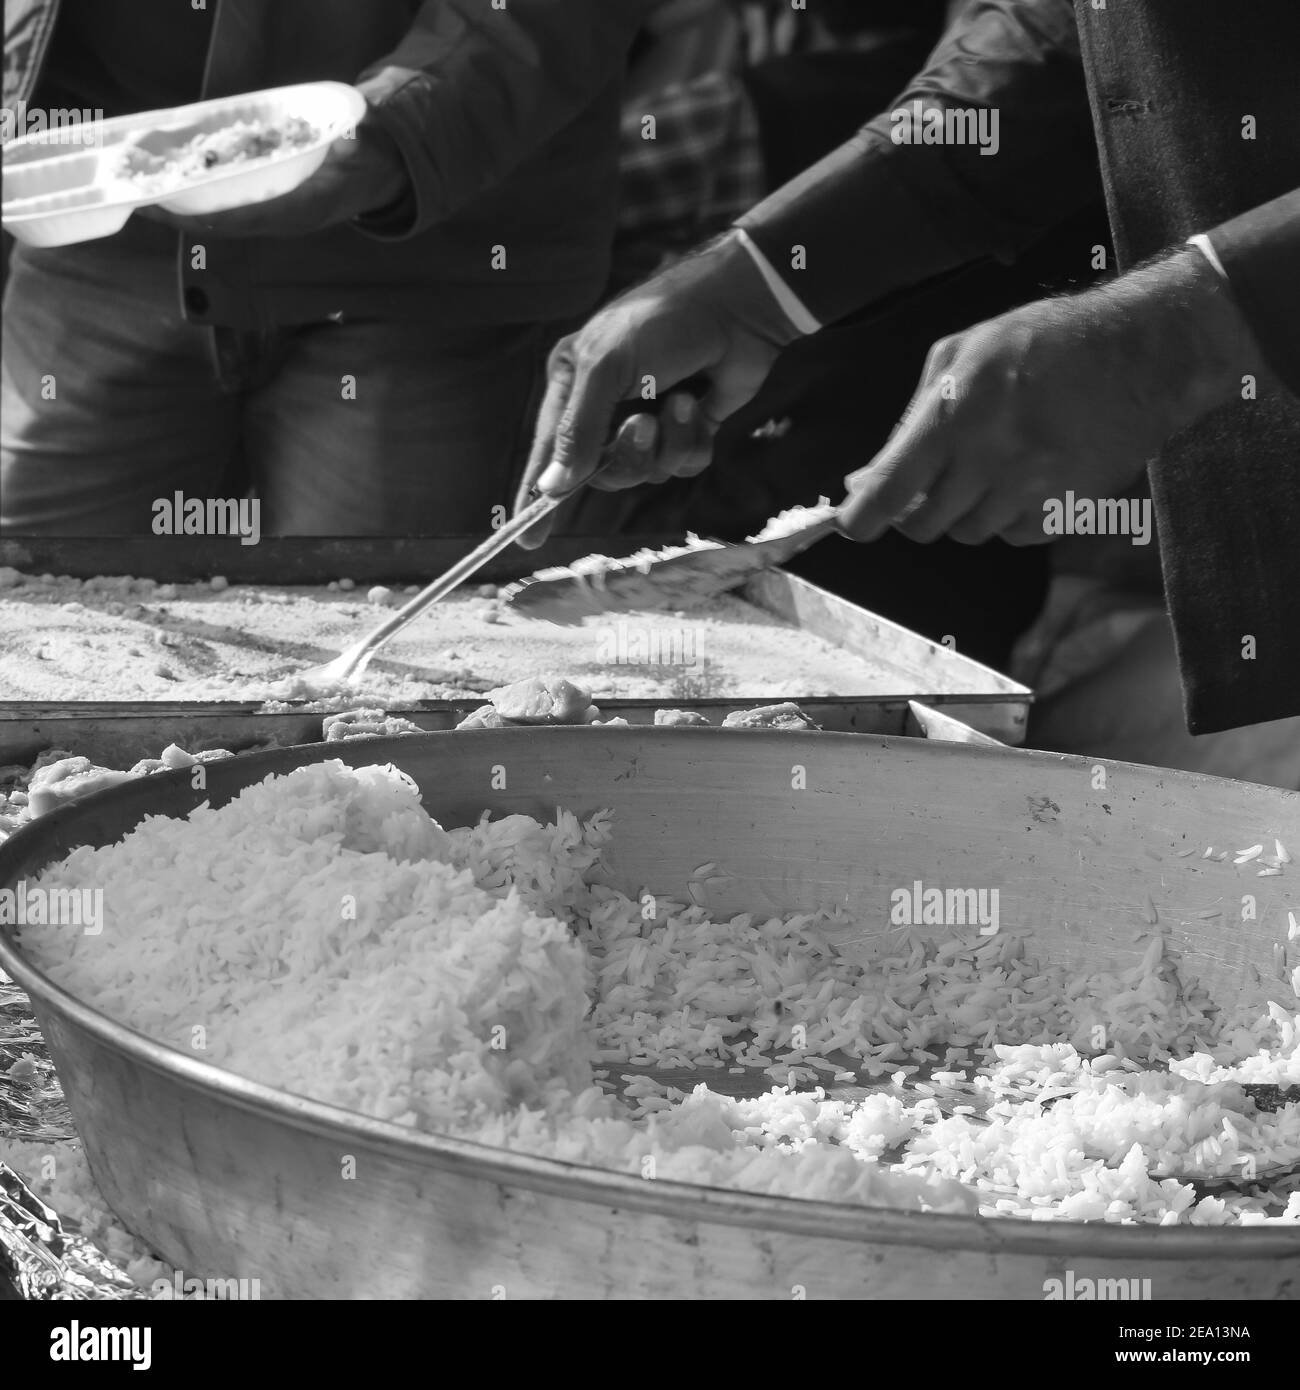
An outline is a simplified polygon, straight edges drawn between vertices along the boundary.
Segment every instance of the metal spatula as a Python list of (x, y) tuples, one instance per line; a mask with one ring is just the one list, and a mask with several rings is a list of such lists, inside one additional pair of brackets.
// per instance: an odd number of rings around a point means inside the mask
[(502, 591), (506, 606), (517, 613), (563, 625), (576, 625), (589, 616), (616, 611), (674, 610), (687, 608), (734, 589), (759, 572), (780, 565), (835, 531), (835, 508), (828, 504), (807, 510), (807, 519), (799, 528), (767, 540), (755, 539), (740, 543), (699, 542), (680, 551), (650, 552), (585, 568), (583, 561), (572, 567), (544, 570)]

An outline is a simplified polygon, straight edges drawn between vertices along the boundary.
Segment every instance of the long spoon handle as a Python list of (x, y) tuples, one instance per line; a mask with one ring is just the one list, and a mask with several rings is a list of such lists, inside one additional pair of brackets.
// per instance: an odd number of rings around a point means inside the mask
[(521, 535), (567, 500), (569, 495), (553, 496), (543, 494), (516, 516), (502, 526), (470, 553), (429, 584), (359, 642), (353, 652), (371, 654), (381, 645), (415, 619), (431, 605), (462, 584), (484, 565), (507, 548)]

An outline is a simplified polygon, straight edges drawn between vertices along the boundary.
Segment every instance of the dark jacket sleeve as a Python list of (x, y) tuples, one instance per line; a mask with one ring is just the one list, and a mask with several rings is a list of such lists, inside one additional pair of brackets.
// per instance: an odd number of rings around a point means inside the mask
[[(1071, 0), (984, 0), (971, 6), (946, 33), (919, 76), (849, 142), (769, 197), (739, 222), (820, 322), (829, 322), (950, 269), (989, 256), (1008, 262), (1038, 237), (1095, 198), (1098, 185), (1098, 159)], [(918, 100), (924, 110), (984, 111), (996, 117), (996, 153), (984, 154), (974, 144), (896, 143), (893, 111), (911, 111)], [(796, 248), (802, 248), (807, 268), (792, 271)]]
[(1227, 274), (1235, 296), (1273, 372), (1295, 396), (1300, 397), (1300, 188), (1236, 217), (1210, 232), (1209, 238)]
[(376, 109), (377, 116), (401, 148), (412, 177), (417, 211), (403, 233), (411, 236), (450, 216), (479, 194), (492, 187), (583, 112), (599, 94), (621, 79), (632, 39), (655, 0), (513, 0), (499, 9), (483, 0), (426, 0), (401, 44), (362, 73), (356, 84)]

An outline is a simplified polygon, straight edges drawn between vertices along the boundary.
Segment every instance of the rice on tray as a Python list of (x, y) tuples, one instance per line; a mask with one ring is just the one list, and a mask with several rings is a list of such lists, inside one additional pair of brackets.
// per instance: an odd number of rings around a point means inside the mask
[[(844, 912), (713, 920), (703, 906), (660, 900), (649, 922), (640, 903), (599, 881), (600, 855), (616, 831), (605, 811), (584, 822), (562, 810), (550, 826), (517, 814), (446, 832), (424, 812), (416, 785), (396, 768), (328, 762), (265, 779), (217, 811), (204, 804), (183, 821), (151, 816), (113, 847), (77, 849), (35, 880), (41, 887), (103, 887), (105, 928), (97, 937), (52, 926), (23, 926), (20, 945), (57, 983), (119, 1021), (186, 1052), (202, 1029), (203, 1059), (270, 1085), (418, 1129), (663, 1179), (879, 1206), (1026, 1218), (1174, 1224), (1300, 1224), (1300, 1184), (1204, 1198), (1179, 1176), (1239, 1173), (1248, 1154), (1262, 1167), (1300, 1161), (1300, 1107), (1258, 1108), (1243, 1082), (1300, 1083), (1300, 1015), (1245, 990), (1231, 1017), (1181, 975), (1178, 957), (1154, 928), (1137, 967), (1083, 978), (1030, 957), (1023, 932), (867, 948)], [(966, 1072), (989, 1114), (942, 1116), (929, 1084), (913, 1074), (927, 1064), (940, 1084)], [(815, 1073), (904, 1083), (855, 1103), (787, 1085)], [(768, 1094), (741, 1100), (707, 1087), (741, 1068), (765, 1074)], [(622, 1066), (695, 1069), (701, 1081), (689, 1095)]]

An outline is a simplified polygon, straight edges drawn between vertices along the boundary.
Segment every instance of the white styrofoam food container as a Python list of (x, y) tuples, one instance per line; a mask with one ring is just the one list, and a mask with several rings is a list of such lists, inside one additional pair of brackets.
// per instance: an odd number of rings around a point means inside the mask
[[(3, 147), (3, 227), (22, 243), (43, 247), (54, 247), (106, 237), (118, 232), (135, 209), (154, 203), (176, 213), (199, 216), (279, 197), (301, 184), (322, 165), (332, 141), (354, 130), (367, 109), (364, 97), (354, 88), (338, 82), (315, 82), (260, 91), (97, 122), (83, 129), (81, 142), (69, 143), (67, 129), (43, 132), (13, 140)], [(213, 133), (241, 121), (281, 122), (296, 117), (309, 122), (319, 133), (311, 143), (216, 168), (211, 172), (168, 186), (144, 187), (116, 174), (127, 145), (148, 135), (150, 148), (158, 153), (172, 133), (178, 147), (199, 134)]]

